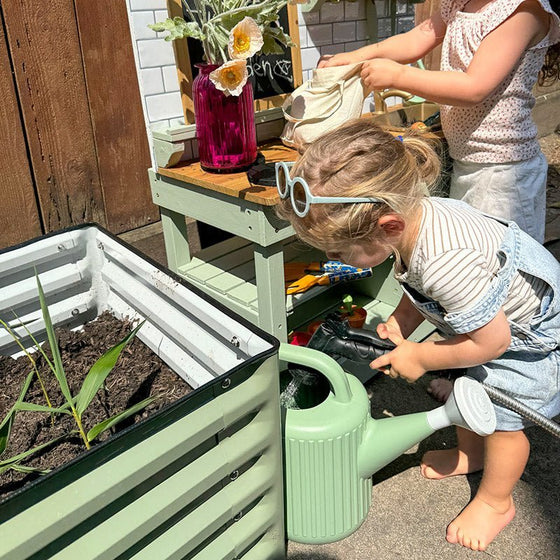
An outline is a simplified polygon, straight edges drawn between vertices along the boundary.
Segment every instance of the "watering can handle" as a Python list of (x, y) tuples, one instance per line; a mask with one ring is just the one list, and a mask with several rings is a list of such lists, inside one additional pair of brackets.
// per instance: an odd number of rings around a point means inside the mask
[(345, 404), (352, 400), (352, 395), (347, 375), (338, 363), (325, 353), (305, 347), (282, 343), (279, 350), (279, 358), (284, 361), (291, 362), (312, 368), (318, 371), (326, 377), (330, 383), (333, 390), (335, 400)]

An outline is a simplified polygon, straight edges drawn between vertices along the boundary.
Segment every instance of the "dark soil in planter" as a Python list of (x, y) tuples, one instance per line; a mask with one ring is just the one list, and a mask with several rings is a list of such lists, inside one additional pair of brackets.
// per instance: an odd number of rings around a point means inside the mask
[[(92, 446), (144, 418), (168, 403), (173, 402), (190, 392), (192, 388), (145, 345), (135, 337), (124, 349), (116, 365), (106, 379), (105, 386), (100, 389), (82, 418), (86, 433), (97, 423), (126, 409), (149, 396), (157, 396), (156, 400), (134, 416), (126, 419), (109, 431), (103, 433), (93, 442)], [(63, 363), (71, 393), (76, 396), (89, 369), (101, 355), (124, 338), (134, 327), (128, 322), (119, 320), (106, 312), (77, 332), (64, 329), (56, 329)], [(6, 459), (77, 428), (71, 415), (61, 414), (54, 416), (54, 424), (49, 413), (29, 412), (25, 411), (17, 414), (12, 430), (8, 447), (1, 458)], [(4, 418), (19, 396), (23, 382), (31, 369), (31, 364), (26, 355), (15, 360), (10, 357), (0, 356), (0, 380), (1, 386), (0, 419)], [(65, 463), (85, 451), (85, 446), (78, 434), (68, 437), (25, 460), (24, 465), (44, 469), (52, 469)], [(53, 407), (61, 406), (65, 402), (56, 379), (40, 353), (33, 353)], [(10, 470), (0, 475), (0, 499), (41, 475), (36, 473), (26, 474)], [(45, 405), (45, 399), (36, 375), (26, 395), (25, 401)], [(51, 358), (50, 348), (45, 343), (45, 353)]]

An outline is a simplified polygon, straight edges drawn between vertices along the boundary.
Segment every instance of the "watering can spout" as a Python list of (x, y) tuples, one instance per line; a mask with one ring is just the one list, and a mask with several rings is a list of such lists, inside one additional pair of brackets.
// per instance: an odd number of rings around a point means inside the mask
[(361, 477), (367, 478), (437, 430), (453, 425), (464, 427), (482, 436), (490, 435), (495, 429), (495, 414), (490, 400), (480, 383), (469, 377), (461, 377), (455, 381), (453, 391), (445, 405), (430, 411), (391, 417), (379, 420), (370, 419), (358, 452), (358, 468)]

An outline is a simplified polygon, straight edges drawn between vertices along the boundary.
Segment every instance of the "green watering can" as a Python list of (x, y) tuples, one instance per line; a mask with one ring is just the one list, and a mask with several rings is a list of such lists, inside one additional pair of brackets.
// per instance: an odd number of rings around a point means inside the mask
[(370, 416), (370, 403), (365, 389), (357, 378), (344, 372), (336, 360), (317, 350), (282, 343), (279, 355), (281, 360), (313, 369), (325, 376), (330, 384), (331, 390), (323, 401), (311, 408), (299, 409), (286, 408), (284, 434), (285, 454), (287, 526), (288, 538), (296, 543), (321, 544), (337, 541), (353, 533), (366, 518), (371, 503), (372, 483), (370, 476), (435, 431), (453, 424), (464, 427), (484, 436), (492, 433), (495, 428), (495, 418), (493, 406), (483, 387), (472, 378), (462, 377), (455, 380), (453, 392), (444, 406), (429, 411), (375, 420)]

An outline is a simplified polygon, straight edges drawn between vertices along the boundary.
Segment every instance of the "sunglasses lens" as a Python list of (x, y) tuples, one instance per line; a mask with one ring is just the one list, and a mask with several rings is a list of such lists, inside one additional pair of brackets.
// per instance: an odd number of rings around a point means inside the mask
[(307, 206), (307, 197), (306, 192), (301, 182), (296, 180), (292, 186), (292, 201), (294, 208), (298, 214), (302, 215), (305, 211)]
[(288, 195), (288, 182), (289, 178), (287, 169), (282, 165), (277, 168), (277, 187), (281, 198), (286, 198)]

